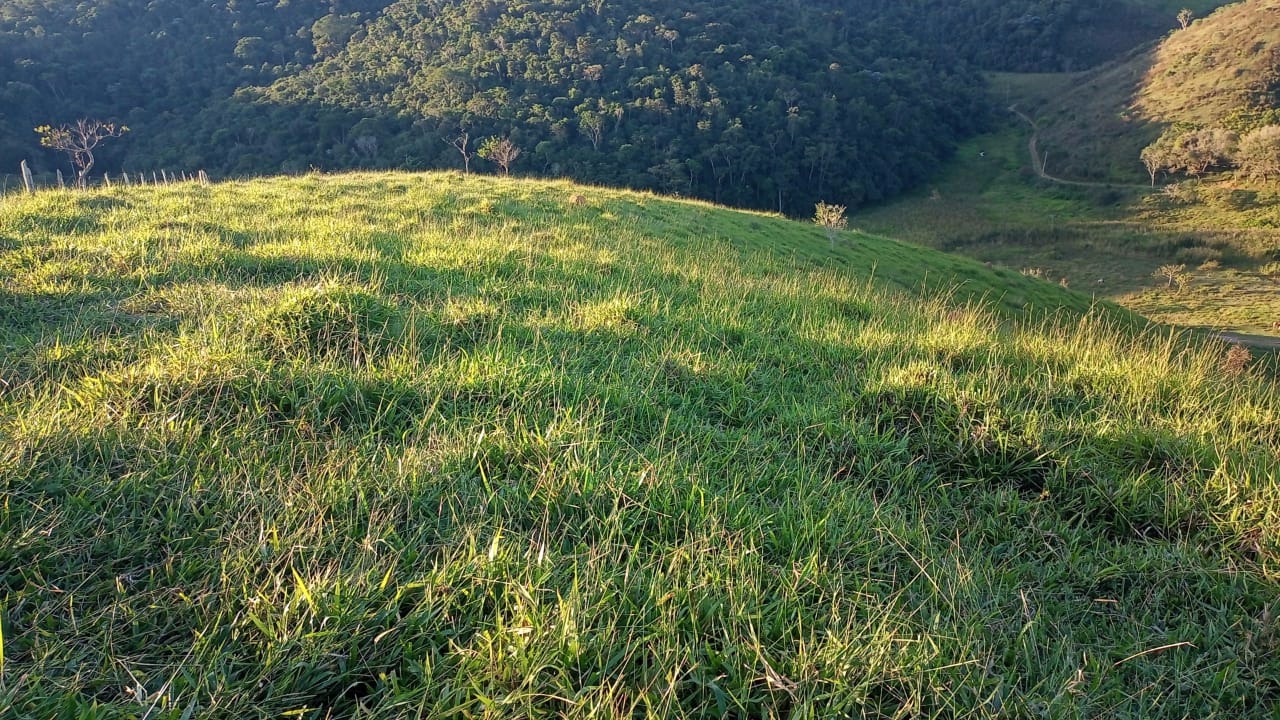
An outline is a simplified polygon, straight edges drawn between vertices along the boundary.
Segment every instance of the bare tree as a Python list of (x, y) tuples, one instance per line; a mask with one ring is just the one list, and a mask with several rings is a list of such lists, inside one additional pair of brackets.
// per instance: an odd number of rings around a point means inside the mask
[(488, 137), (476, 152), (479, 156), (498, 165), (503, 169), (504, 175), (509, 175), (510, 167), (521, 154), (521, 150), (508, 138)]
[(580, 130), (591, 142), (594, 150), (598, 152), (602, 140), (604, 128), (604, 122), (603, 117), (599, 114), (588, 110), (584, 110), (579, 113), (579, 126)]
[(1188, 8), (1184, 8), (1179, 11), (1176, 17), (1182, 30), (1184, 30), (1188, 28), (1194, 18), (1194, 12)]
[(42, 146), (67, 153), (77, 171), (77, 186), (82, 189), (87, 188), (87, 178), (95, 162), (93, 151), (104, 139), (120, 137), (129, 130), (126, 126), (87, 119), (81, 119), (72, 125), (63, 125), (56, 127), (45, 125), (35, 128)]
[(476, 154), (475, 151), (469, 150), (468, 146), (470, 138), (468, 132), (464, 131), (451, 141), (451, 145), (460, 152), (464, 163), (464, 173), (469, 174), (469, 166), (471, 158)]

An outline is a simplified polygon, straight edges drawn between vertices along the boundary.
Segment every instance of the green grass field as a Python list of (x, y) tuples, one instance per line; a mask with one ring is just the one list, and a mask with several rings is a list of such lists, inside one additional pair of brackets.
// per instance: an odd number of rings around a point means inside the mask
[(554, 183), (429, 174), (371, 174), (2, 197), (0, 210), (0, 718), (99, 718), (1170, 717), (1267, 717), (1280, 698), (1280, 391), (1241, 353), (1139, 324), (1125, 312), (1020, 273), (852, 232), (832, 243), (814, 226), (696, 203)]

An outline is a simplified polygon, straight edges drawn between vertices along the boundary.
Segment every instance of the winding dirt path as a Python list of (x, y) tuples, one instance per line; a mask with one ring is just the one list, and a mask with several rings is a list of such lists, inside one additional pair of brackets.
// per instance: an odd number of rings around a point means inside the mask
[(1080, 181), (1061, 178), (1048, 174), (1045, 169), (1045, 163), (1038, 150), (1039, 128), (1035, 121), (1029, 116), (1017, 109), (1017, 105), (1012, 105), (1007, 109), (1018, 116), (1032, 128), (1032, 133), (1028, 141), (1028, 150), (1032, 167), (1040, 178), (1058, 184), (1077, 187), (1106, 188), (1132, 188), (1148, 190), (1148, 185), (1107, 182)]

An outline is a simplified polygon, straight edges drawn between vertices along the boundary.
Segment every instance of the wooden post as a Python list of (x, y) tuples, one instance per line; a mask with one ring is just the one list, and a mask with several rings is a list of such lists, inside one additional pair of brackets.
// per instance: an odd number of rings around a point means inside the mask
[(65, 189), (65, 184), (63, 176), (60, 169), (57, 169), (56, 172), (57, 182), (60, 189)]
[(205, 171), (202, 168), (198, 173), (198, 177), (199, 181), (202, 186), (209, 186), (209, 179)]
[(130, 179), (127, 171), (122, 172), (124, 185), (127, 187), (131, 185)]
[(152, 173), (152, 177), (153, 185), (157, 185), (158, 183), (156, 172), (153, 169)]
[(30, 194), (34, 194), (35, 190), (35, 186), (31, 171), (26, 161), (24, 159), (21, 163), (21, 171), (23, 182), (27, 192)]

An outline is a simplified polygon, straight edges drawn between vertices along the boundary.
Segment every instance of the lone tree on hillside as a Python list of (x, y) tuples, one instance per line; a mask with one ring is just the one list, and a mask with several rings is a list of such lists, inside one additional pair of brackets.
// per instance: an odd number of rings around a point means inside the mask
[(846, 206), (828, 204), (820, 201), (815, 207), (815, 223), (824, 228), (830, 244), (833, 249), (838, 231), (842, 230), (848, 225), (845, 216)]
[(1173, 173), (1184, 169), (1178, 145), (1179, 139), (1185, 130), (1172, 127), (1166, 129), (1155, 141), (1142, 150), (1140, 154), (1140, 159), (1151, 177), (1152, 188), (1155, 184), (1156, 177), (1161, 171)]
[(81, 119), (72, 125), (63, 125), (56, 127), (45, 125), (35, 128), (35, 132), (40, 136), (40, 144), (45, 147), (63, 152), (68, 155), (77, 171), (77, 186), (82, 189), (87, 188), (87, 178), (95, 162), (93, 151), (104, 139), (120, 137), (129, 130), (126, 126), (87, 119)]
[(1188, 28), (1194, 18), (1194, 12), (1188, 8), (1183, 8), (1176, 16), (1182, 30), (1184, 30)]
[(480, 157), (495, 163), (503, 169), (504, 175), (509, 175), (509, 168), (521, 154), (521, 150), (508, 138), (489, 137), (482, 144), (477, 152)]
[(1172, 160), (1170, 148), (1163, 144), (1153, 143), (1142, 150), (1140, 157), (1150, 176), (1151, 182), (1151, 187), (1155, 187), (1156, 176), (1160, 171), (1168, 168)]

